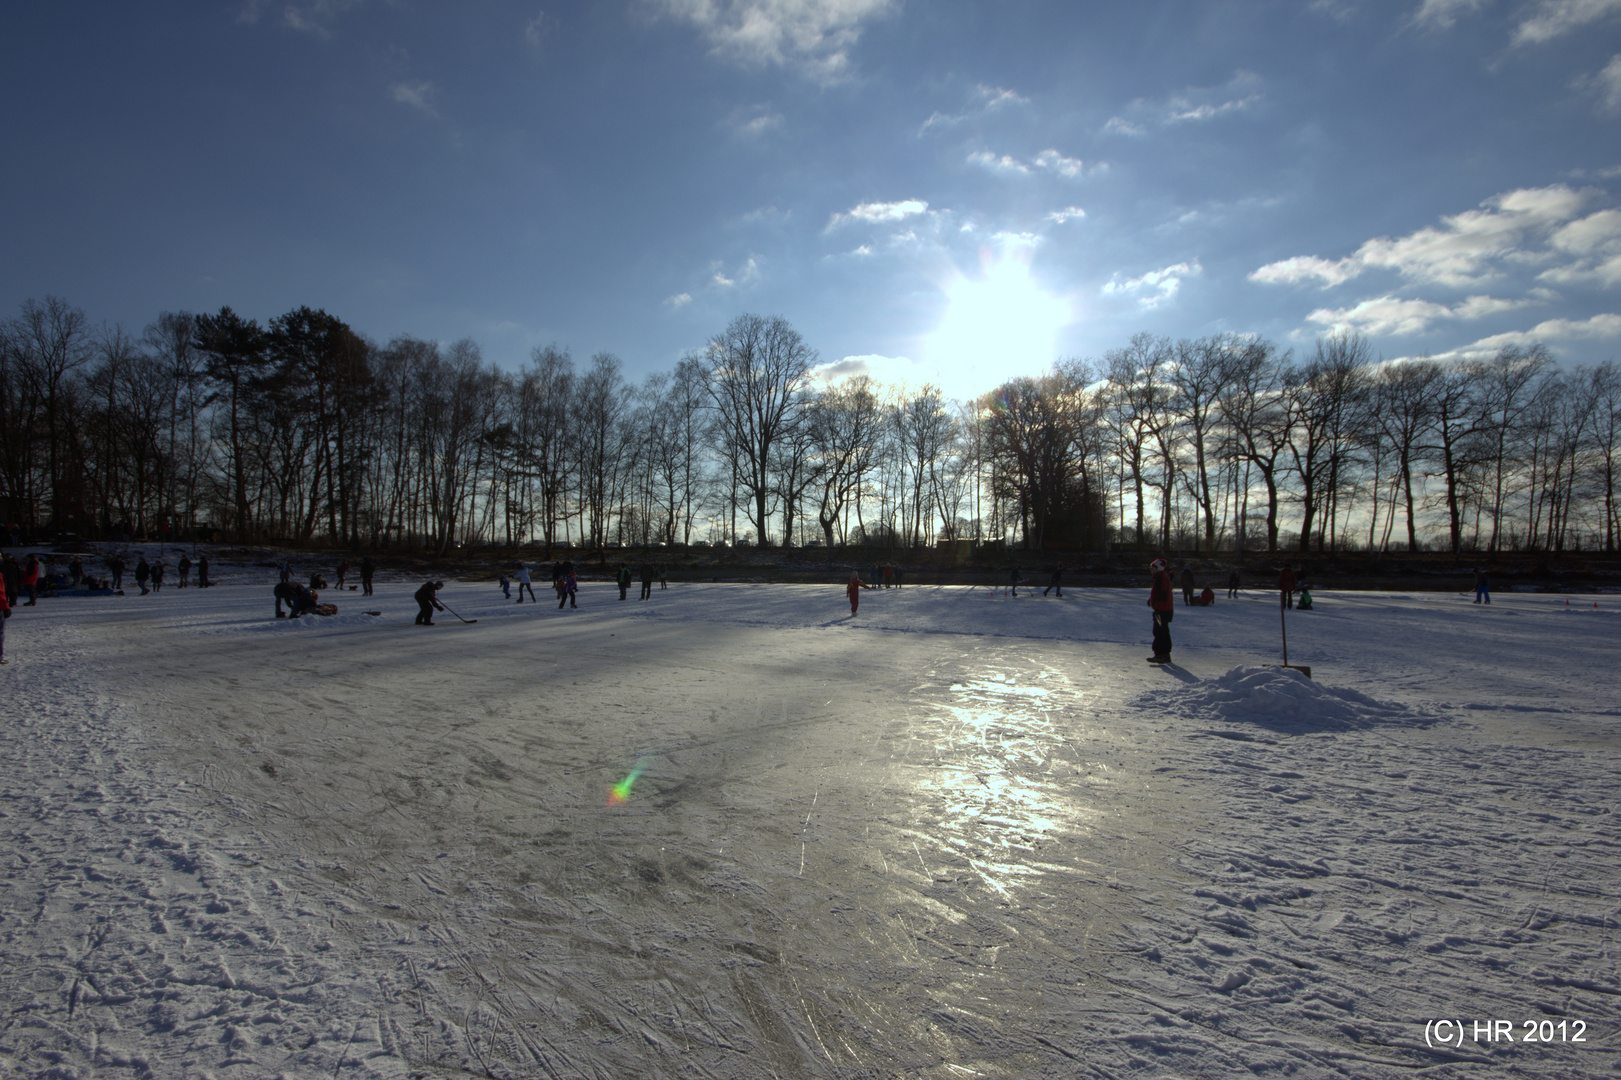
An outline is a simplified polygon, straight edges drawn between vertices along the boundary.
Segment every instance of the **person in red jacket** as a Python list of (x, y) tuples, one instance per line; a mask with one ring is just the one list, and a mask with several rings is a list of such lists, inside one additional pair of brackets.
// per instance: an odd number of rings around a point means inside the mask
[(1285, 609), (1293, 607), (1293, 595), (1297, 587), (1297, 579), (1291, 564), (1287, 562), (1283, 565), (1279, 580), (1280, 602)]
[(1153, 612), (1153, 655), (1148, 659), (1154, 663), (1167, 663), (1171, 660), (1172, 642), (1169, 628), (1174, 614), (1174, 596), (1172, 579), (1164, 559), (1156, 559), (1149, 565), (1153, 577), (1150, 597), (1148, 603)]
[(861, 582), (858, 572), (853, 570), (846, 587), (846, 591), (851, 607), (851, 614), (856, 615), (859, 604), (859, 595), (861, 590), (874, 588)]

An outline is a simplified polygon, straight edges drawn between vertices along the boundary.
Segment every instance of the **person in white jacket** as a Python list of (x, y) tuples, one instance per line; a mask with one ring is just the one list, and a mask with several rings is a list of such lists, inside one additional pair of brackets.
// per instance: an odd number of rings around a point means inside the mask
[(538, 602), (532, 588), (530, 570), (525, 566), (520, 566), (515, 575), (515, 579), (518, 586), (518, 603), (523, 602), (524, 592), (528, 591), (531, 602)]

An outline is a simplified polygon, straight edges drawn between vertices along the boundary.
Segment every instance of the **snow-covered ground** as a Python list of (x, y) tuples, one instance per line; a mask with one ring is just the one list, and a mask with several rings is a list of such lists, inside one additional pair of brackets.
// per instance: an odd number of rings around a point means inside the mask
[(578, 611), (503, 601), (494, 585), (452, 583), (442, 596), (462, 617), (419, 629), (407, 582), (338, 595), (338, 617), (273, 621), (268, 569), (215, 567), (221, 588), (44, 601), (8, 622), (0, 753), (0, 1076), (47, 1077), (1123, 1077), (1616, 1076), (1621, 1005), (1620, 633), (1611, 599), (1502, 595), (1487, 609), (1455, 595), (1319, 594), (1317, 610), (1289, 616), (1290, 660), (1313, 667), (1314, 682), (1276, 668), (1279, 610), (1270, 594), (1176, 612), (1176, 666), (1148, 666), (1146, 591), (1069, 591), (1062, 600), (941, 586), (867, 592), (854, 619), (838, 586), (683, 584), (621, 603), (611, 585), (586, 584)]

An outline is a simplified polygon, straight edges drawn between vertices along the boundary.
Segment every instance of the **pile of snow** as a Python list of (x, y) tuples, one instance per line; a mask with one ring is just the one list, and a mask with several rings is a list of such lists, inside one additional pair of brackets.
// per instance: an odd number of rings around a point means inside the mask
[(1192, 719), (1221, 719), (1289, 730), (1351, 730), (1383, 723), (1429, 721), (1434, 717), (1405, 705), (1383, 702), (1354, 690), (1331, 687), (1312, 680), (1298, 670), (1273, 666), (1238, 666), (1219, 677), (1180, 691), (1159, 691), (1141, 696), (1133, 704)]

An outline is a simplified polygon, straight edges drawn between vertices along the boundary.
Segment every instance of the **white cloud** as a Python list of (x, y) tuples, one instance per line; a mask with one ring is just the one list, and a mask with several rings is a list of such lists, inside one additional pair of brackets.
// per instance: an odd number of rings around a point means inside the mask
[(539, 10), (536, 15), (525, 24), (523, 35), (526, 41), (533, 47), (538, 48), (543, 44), (551, 29), (553, 21), (544, 10)]
[(921, 367), (908, 357), (892, 357), (879, 354), (848, 355), (838, 360), (818, 365), (810, 370), (809, 377), (813, 385), (829, 387), (843, 380), (866, 376), (881, 384), (890, 385), (905, 383), (917, 380)]
[(1151, 309), (1173, 298), (1178, 293), (1182, 279), (1198, 274), (1203, 270), (1196, 260), (1191, 262), (1182, 262), (1146, 273), (1136, 278), (1120, 280), (1118, 274), (1103, 286), (1102, 292), (1107, 295), (1136, 295), (1139, 303), (1144, 309)]
[(916, 199), (907, 199), (893, 202), (872, 202), (860, 204), (846, 212), (833, 214), (826, 228), (830, 230), (849, 221), (859, 221), (873, 223), (892, 222), (927, 213), (929, 209), (928, 201)]
[(688, 304), (692, 301), (692, 296), (686, 292), (682, 292), (666, 298), (662, 303), (674, 310), (678, 310)]
[(1060, 210), (1051, 212), (1045, 215), (1045, 219), (1061, 225), (1071, 220), (1082, 218), (1086, 216), (1084, 209), (1071, 206)]
[(1266, 283), (1299, 283), (1315, 279), (1327, 286), (1339, 285), (1371, 269), (1390, 269), (1416, 282), (1455, 287), (1473, 286), (1497, 274), (1499, 262), (1527, 261), (1543, 257), (1525, 245), (1542, 240), (1576, 215), (1595, 193), (1559, 185), (1545, 188), (1516, 190), (1487, 199), (1479, 208), (1443, 218), (1441, 227), (1426, 227), (1400, 238), (1380, 237), (1365, 242), (1354, 254), (1335, 261), (1313, 256), (1298, 256), (1265, 265), (1250, 274), (1250, 280)]
[(1596, 315), (1584, 320), (1560, 319), (1547, 320), (1528, 330), (1498, 334), (1480, 340), (1460, 351), (1466, 354), (1494, 352), (1505, 346), (1524, 346), (1541, 342), (1569, 340), (1585, 340), (1621, 337), (1621, 314), (1605, 313)]
[(1422, 333), (1439, 320), (1470, 321), (1540, 303), (1542, 298), (1511, 300), (1476, 294), (1453, 306), (1417, 299), (1403, 299), (1387, 295), (1360, 302), (1352, 307), (1337, 309), (1320, 308), (1310, 313), (1306, 318), (1334, 333), (1356, 331), (1372, 335), (1394, 334), (1405, 335)]
[(693, 24), (709, 39), (715, 53), (748, 66), (791, 66), (818, 80), (826, 83), (840, 78), (850, 69), (849, 50), (858, 42), (864, 21), (888, 14), (897, 7), (896, 0), (652, 0), (665, 13)]
[(1173, 111), (1167, 118), (1167, 123), (1176, 123), (1209, 120), (1226, 114), (1244, 109), (1261, 99), (1262, 95), (1254, 94), (1243, 98), (1216, 103), (1205, 103), (1194, 106), (1190, 104), (1178, 111)]
[(1448, 29), (1454, 25), (1459, 15), (1473, 13), (1482, 7), (1486, 0), (1424, 0), (1412, 18), (1414, 24), (1443, 29)]
[(1047, 149), (1040, 152), (1034, 161), (1037, 166), (1054, 172), (1067, 178), (1076, 178), (1082, 176), (1085, 171), (1084, 162), (1080, 159), (1066, 157), (1054, 149)]
[(735, 109), (725, 122), (735, 133), (744, 138), (757, 138), (771, 131), (782, 127), (785, 121), (784, 116), (764, 105), (757, 105), (752, 107)]
[(1621, 13), (1621, 0), (1542, 0), (1535, 13), (1519, 25), (1513, 39), (1514, 44), (1540, 43), (1548, 41), (1590, 24)]
[(431, 101), (436, 93), (436, 89), (431, 82), (419, 81), (407, 83), (398, 83), (390, 87), (390, 95), (394, 101), (411, 106), (431, 115), (436, 115)]
[[(1084, 162), (1080, 159), (1066, 157), (1053, 148), (1042, 151), (1029, 163), (1005, 154), (999, 155), (989, 151), (980, 151), (967, 155), (967, 163), (1006, 175), (1030, 175), (1034, 169), (1047, 170), (1065, 178), (1072, 179), (1084, 176), (1088, 171)], [(1094, 165), (1090, 171), (1095, 173), (1104, 169), (1105, 165)]]
[(1260, 78), (1253, 73), (1240, 70), (1224, 85), (1212, 88), (1191, 88), (1158, 102), (1142, 99), (1131, 102), (1124, 114), (1112, 117), (1104, 124), (1103, 133), (1129, 136), (1140, 136), (1155, 128), (1186, 123), (1204, 122), (1245, 110), (1263, 98), (1264, 94), (1258, 89)]
[(934, 128), (955, 126), (975, 117), (982, 116), (1010, 106), (1028, 105), (1030, 99), (1010, 89), (977, 84), (974, 91), (974, 104), (966, 111), (959, 113), (934, 112), (921, 126), (918, 133), (920, 135)]
[(757, 281), (760, 276), (760, 268), (757, 260), (751, 256), (734, 276), (727, 275), (722, 264), (718, 263), (712, 264), (711, 284), (718, 288), (725, 289), (748, 285)]
[(1621, 114), (1621, 54), (1615, 54), (1606, 66), (1594, 75), (1575, 80), (1576, 88), (1591, 91), (1598, 99), (1600, 112), (1609, 115)]
[[(290, 29), (325, 39), (331, 38), (332, 34), (329, 24), (345, 11), (361, 4), (365, 0), (315, 0), (301, 4), (288, 4), (281, 9), (282, 23)], [(272, 0), (246, 0), (238, 10), (238, 21), (247, 24), (257, 24), (264, 11), (274, 6)]]
[(1028, 175), (1032, 170), (1022, 162), (1007, 155), (998, 156), (987, 150), (968, 155), (967, 162), (994, 172), (1012, 175)]

